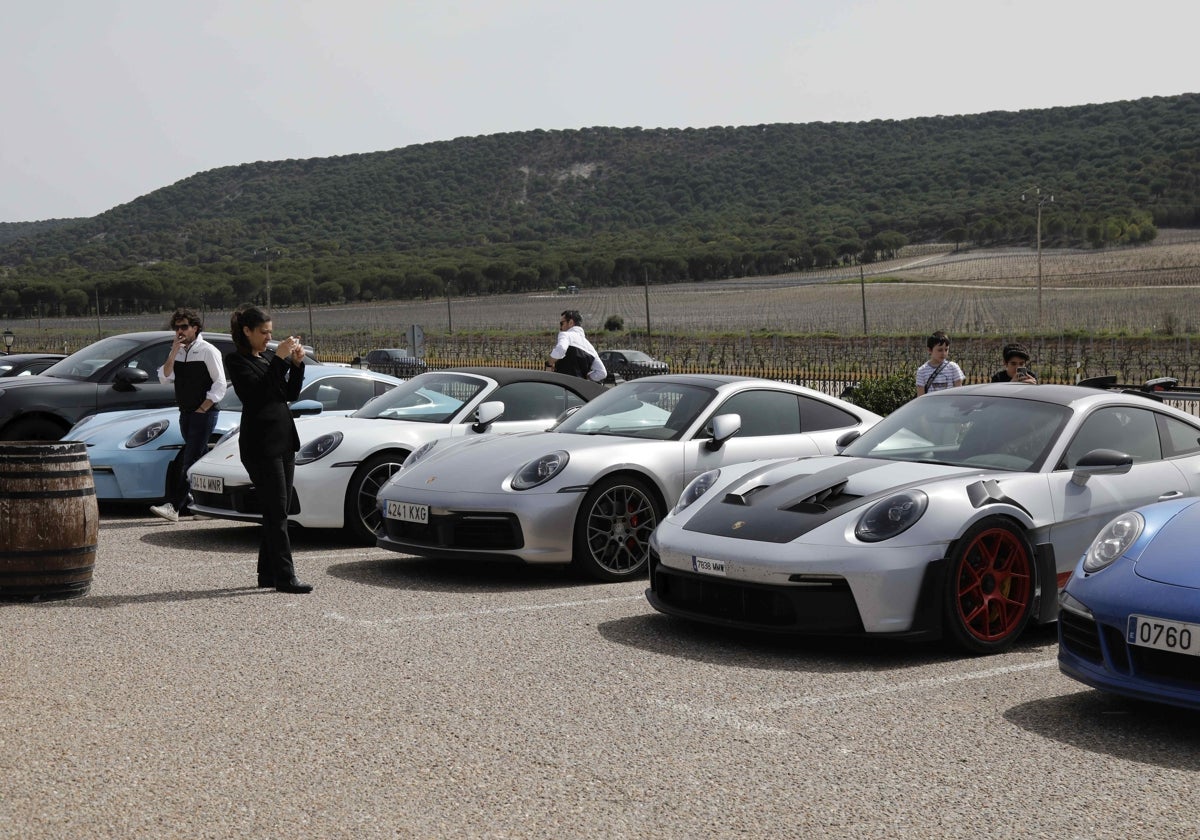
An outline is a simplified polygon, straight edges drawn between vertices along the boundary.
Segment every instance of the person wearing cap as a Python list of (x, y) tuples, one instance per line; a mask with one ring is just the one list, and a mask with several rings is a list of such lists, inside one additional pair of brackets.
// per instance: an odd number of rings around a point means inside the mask
[(992, 382), (1018, 382), (1028, 384), (1039, 384), (1036, 378), (1028, 367), (1029, 353), (1023, 345), (1016, 343), (1005, 344), (1003, 350), (1004, 368), (996, 372), (991, 379)]

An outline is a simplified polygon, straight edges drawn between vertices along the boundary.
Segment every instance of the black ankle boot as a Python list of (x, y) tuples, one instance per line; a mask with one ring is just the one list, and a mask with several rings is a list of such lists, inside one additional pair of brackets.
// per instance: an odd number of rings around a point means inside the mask
[(312, 585), (304, 583), (293, 577), (289, 581), (276, 583), (275, 587), (277, 591), (292, 594), (305, 594), (310, 593), (313, 589)]

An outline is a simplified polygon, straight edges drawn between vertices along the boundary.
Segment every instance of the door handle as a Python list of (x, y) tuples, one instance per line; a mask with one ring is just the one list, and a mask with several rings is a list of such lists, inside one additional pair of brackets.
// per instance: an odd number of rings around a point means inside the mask
[(1171, 491), (1163, 494), (1158, 497), (1158, 501), (1163, 501), (1180, 498), (1184, 496), (1184, 492), (1176, 490), (1177, 491)]

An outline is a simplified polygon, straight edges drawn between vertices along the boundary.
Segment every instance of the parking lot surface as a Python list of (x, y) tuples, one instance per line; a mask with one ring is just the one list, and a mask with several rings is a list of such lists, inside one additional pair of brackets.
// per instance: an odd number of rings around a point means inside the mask
[(1011, 653), (983, 659), (951, 655), (938, 646), (826, 640), (795, 641), (721, 632), (667, 619), (648, 608), (641, 583), (589, 584), (561, 570), (435, 562), (349, 545), (325, 534), (296, 532), (294, 545), (299, 575), (317, 587), (310, 596), (254, 589), (257, 527), (207, 520), (170, 525), (142, 513), (104, 511), (92, 592), (68, 601), (0, 605), (0, 838), (442, 837), (518, 838), (599, 837), (1112, 838), (1200, 836), (1195, 790), (1200, 764), (1200, 727), (1194, 714), (1106, 697), (1058, 674), (1053, 631), (1034, 630)]

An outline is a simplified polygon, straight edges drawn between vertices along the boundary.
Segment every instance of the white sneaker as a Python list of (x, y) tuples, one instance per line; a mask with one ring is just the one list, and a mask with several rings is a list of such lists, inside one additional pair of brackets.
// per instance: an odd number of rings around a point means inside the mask
[(150, 507), (150, 512), (170, 522), (178, 522), (179, 518), (178, 514), (174, 506), (170, 503), (165, 503), (161, 505)]

